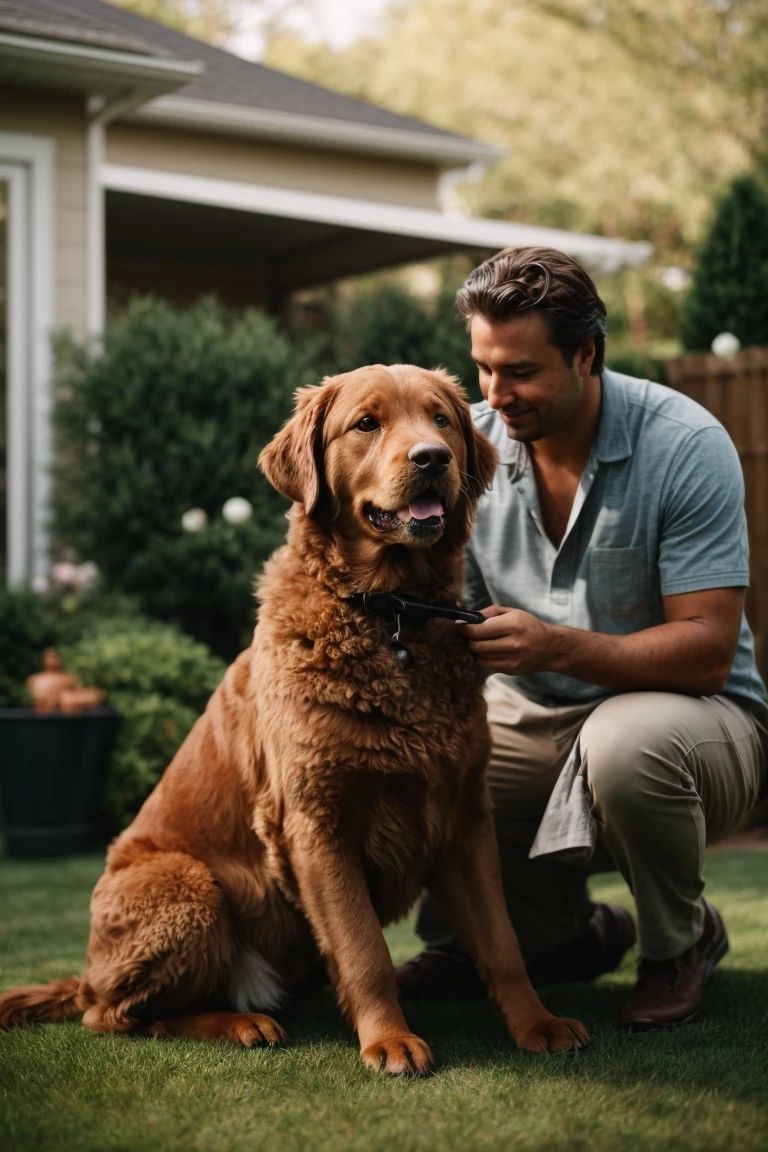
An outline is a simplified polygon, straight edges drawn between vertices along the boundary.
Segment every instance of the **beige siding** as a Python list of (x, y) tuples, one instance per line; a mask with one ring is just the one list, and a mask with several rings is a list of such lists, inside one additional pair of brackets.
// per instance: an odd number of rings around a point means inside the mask
[(55, 318), (57, 326), (70, 326), (80, 332), (84, 331), (86, 320), (86, 264), (85, 241), (86, 191), (86, 127), (84, 98), (33, 92), (0, 89), (0, 130), (42, 136), (54, 140), (56, 149), (56, 273)]
[(214, 295), (228, 308), (239, 310), (248, 307), (268, 308), (267, 266), (251, 264), (246, 268), (215, 264), (167, 261), (159, 262), (107, 258), (107, 276), (110, 308), (119, 311), (135, 295), (154, 294), (179, 307), (189, 307), (201, 296)]
[(431, 209), (437, 207), (436, 188), (438, 170), (435, 165), (361, 156), (352, 153), (308, 148), (144, 125), (115, 123), (107, 128), (106, 159), (112, 163), (312, 192)]

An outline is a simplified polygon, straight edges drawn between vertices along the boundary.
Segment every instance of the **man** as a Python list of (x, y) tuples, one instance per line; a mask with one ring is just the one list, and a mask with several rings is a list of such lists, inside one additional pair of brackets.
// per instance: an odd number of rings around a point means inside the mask
[[(765, 776), (766, 691), (755, 667), (753, 639), (742, 610), (749, 574), (742, 474), (736, 451), (722, 426), (700, 406), (670, 389), (603, 369), (607, 312), (591, 279), (574, 260), (552, 249), (505, 249), (473, 271), (457, 296), (459, 312), (467, 320), (484, 402), (474, 406), (474, 419), (501, 454), (497, 480), (480, 507), (468, 559), (468, 603), (483, 609), (484, 623), (465, 627), (471, 648), (489, 677), (486, 692), (493, 739), (490, 779), (508, 905), (534, 984), (590, 979), (615, 968), (636, 937), (634, 923), (625, 910), (588, 901), (587, 872), (618, 868), (636, 897), (640, 957), (637, 981), (619, 1023), (630, 1032), (683, 1025), (699, 1011), (704, 983), (729, 947), (723, 921), (703, 896), (704, 846), (733, 832), (756, 802)], [(448, 998), (483, 994), (481, 982), (433, 902), (425, 897), (417, 924), (428, 950), (397, 971), (403, 997)]]

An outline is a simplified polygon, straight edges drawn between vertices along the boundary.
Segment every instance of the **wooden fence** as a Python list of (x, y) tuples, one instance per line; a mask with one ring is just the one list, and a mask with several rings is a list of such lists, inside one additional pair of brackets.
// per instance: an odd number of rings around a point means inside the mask
[(745, 479), (747, 520), (749, 529), (751, 585), (747, 595), (746, 609), (749, 622), (755, 634), (758, 666), (764, 679), (768, 680), (768, 348), (743, 349), (733, 360), (724, 360), (711, 354), (689, 355), (667, 362), (664, 367), (667, 383), (708, 409), (725, 427), (736, 445), (742, 464)]

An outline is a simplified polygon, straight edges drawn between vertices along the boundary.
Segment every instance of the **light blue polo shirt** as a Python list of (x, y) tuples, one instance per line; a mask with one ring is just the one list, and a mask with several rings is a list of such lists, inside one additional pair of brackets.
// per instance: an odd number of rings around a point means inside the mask
[[(565, 535), (557, 548), (544, 531), (535, 479), (526, 446), (509, 438), (503, 420), (484, 402), (473, 405), (473, 420), (499, 450), (500, 462), (492, 489), (481, 500), (468, 556), (467, 603), (474, 608), (495, 604), (522, 609), (552, 624), (622, 636), (663, 623), (662, 596), (723, 587), (746, 587), (749, 583), (748, 549), (742, 472), (737, 452), (725, 429), (710, 413), (684, 395), (655, 383), (604, 370), (600, 427), (581, 480)], [(611, 690), (551, 671), (503, 679), (527, 696), (551, 706), (585, 703), (612, 695)], [(755, 665), (753, 636), (744, 617), (736, 656), (724, 692), (765, 704), (766, 691)]]

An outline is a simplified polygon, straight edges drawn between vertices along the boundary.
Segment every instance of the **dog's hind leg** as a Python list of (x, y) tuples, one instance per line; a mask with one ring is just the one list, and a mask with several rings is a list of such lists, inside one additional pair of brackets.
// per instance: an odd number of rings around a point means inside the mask
[(210, 1012), (205, 1007), (224, 998), (234, 967), (233, 933), (223, 890), (204, 863), (183, 852), (163, 852), (143, 842), (128, 842), (111, 850), (108, 869), (95, 888), (91, 907), (92, 921), (87, 970), (81, 984), (91, 1003), (83, 1017), (83, 1025), (94, 1031), (194, 1037), (245, 1044), (276, 1043), (285, 1037), (280, 1027), (267, 1016), (248, 1012)]

